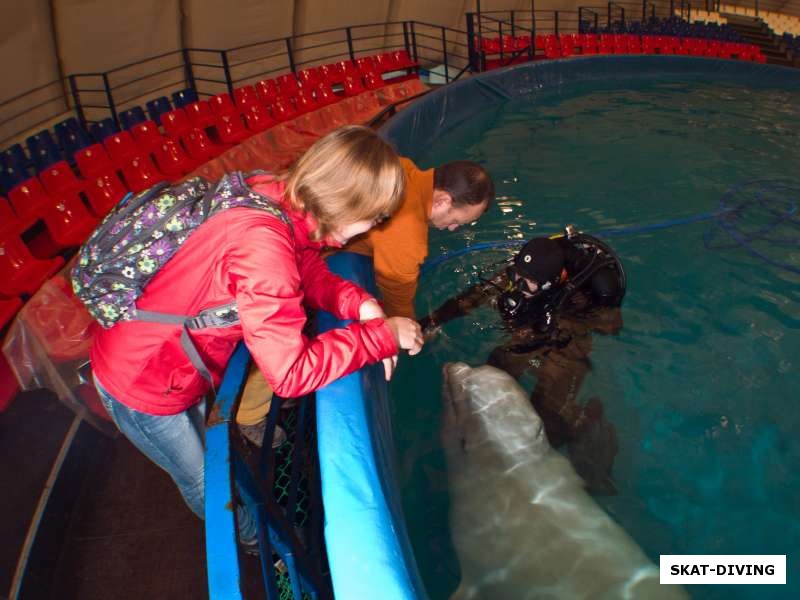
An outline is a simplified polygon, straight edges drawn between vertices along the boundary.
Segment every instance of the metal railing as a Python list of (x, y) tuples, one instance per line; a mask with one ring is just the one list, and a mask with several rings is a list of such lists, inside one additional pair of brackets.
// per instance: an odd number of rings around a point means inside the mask
[[(390, 21), (313, 32), (258, 42), (227, 49), (183, 48), (127, 64), (107, 71), (69, 74), (66, 78), (29, 91), (0, 104), (0, 132), (7, 131), (0, 138), (0, 146), (41, 125), (75, 116), (83, 126), (108, 118), (118, 123), (121, 112), (155, 97), (188, 88), (195, 90), (200, 97), (208, 97), (224, 92), (231, 93), (237, 87), (282, 73), (297, 72), (310, 66), (356, 60), (360, 57), (403, 49), (424, 67), (442, 68), (440, 76), (445, 84), (460, 78), (469, 68), (466, 31), (419, 21)], [(37, 96), (46, 88), (52, 93), (42, 100)], [(43, 113), (35, 118), (34, 109), (43, 108)]]

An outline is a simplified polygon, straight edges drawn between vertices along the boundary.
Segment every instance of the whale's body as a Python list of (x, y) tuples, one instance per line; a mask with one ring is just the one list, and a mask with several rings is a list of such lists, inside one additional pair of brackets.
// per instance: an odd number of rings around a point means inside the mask
[(493, 600), (537, 598), (614, 599), (638, 598), (652, 600), (689, 597), (679, 585), (660, 585), (658, 569), (624, 530), (588, 495), (569, 461), (549, 446), (542, 423), (519, 384), (506, 372), (487, 366), (474, 369), (460, 362), (445, 365), (444, 406), (442, 441), (447, 458), (450, 499), (450, 526), (462, 573), (462, 582), (453, 597)]

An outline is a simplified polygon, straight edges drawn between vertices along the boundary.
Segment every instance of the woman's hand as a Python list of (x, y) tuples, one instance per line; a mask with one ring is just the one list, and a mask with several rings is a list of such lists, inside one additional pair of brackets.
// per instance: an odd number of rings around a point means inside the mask
[(416, 321), (405, 317), (392, 317), (385, 320), (392, 333), (399, 348), (408, 350), (409, 355), (414, 355), (420, 352), (424, 344), (424, 340), (420, 326)]
[(371, 298), (362, 303), (359, 308), (359, 321), (365, 321), (377, 318), (381, 318), (385, 319), (386, 315), (382, 308), (376, 299)]

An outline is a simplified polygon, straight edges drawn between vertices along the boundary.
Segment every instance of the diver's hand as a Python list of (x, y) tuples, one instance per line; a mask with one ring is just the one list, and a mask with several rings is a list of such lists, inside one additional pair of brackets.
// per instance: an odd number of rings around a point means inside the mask
[(362, 303), (359, 308), (359, 321), (365, 321), (377, 318), (381, 318), (385, 319), (386, 315), (381, 306), (375, 298), (370, 298)]
[(405, 317), (392, 317), (385, 320), (392, 333), (399, 348), (408, 350), (409, 355), (414, 355), (420, 352), (424, 344), (424, 340), (420, 326), (416, 321)]

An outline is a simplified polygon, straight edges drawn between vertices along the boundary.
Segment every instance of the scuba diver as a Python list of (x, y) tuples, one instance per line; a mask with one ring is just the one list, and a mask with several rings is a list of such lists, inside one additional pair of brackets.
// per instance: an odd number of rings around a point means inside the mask
[(492, 351), (487, 363), (506, 371), (518, 380), (527, 371), (537, 379), (530, 401), (543, 420), (548, 440), (555, 449), (566, 444), (573, 465), (584, 480), (589, 491), (596, 494), (616, 494), (611, 472), (618, 447), (616, 429), (604, 417), (602, 404), (598, 398), (591, 398), (584, 406), (577, 400), (580, 387), (591, 366), (589, 358), (592, 348), (592, 332), (615, 335), (622, 328), (621, 305), (626, 289), (626, 279), (623, 267), (616, 253), (602, 241), (568, 226), (564, 233), (550, 238), (533, 238), (510, 260), (507, 268), (452, 298), (419, 322), (427, 338), (433, 336), (444, 323), (467, 314), (473, 309), (490, 303), (498, 309), (509, 332), (508, 342)]

